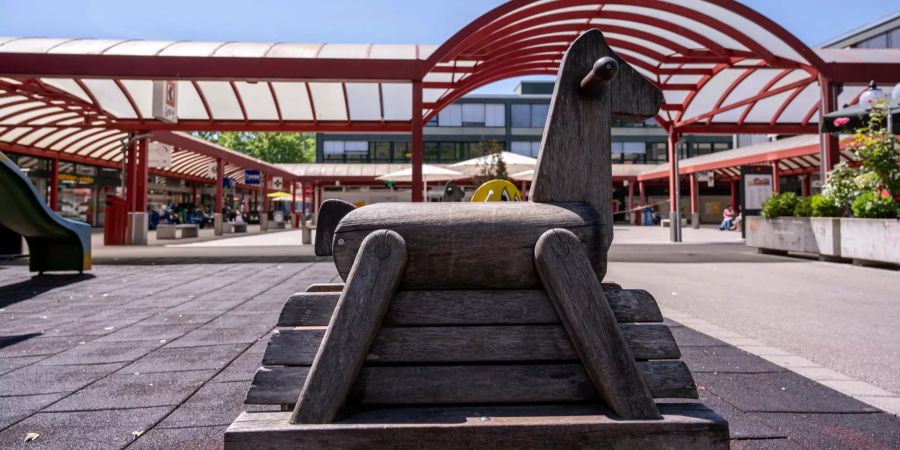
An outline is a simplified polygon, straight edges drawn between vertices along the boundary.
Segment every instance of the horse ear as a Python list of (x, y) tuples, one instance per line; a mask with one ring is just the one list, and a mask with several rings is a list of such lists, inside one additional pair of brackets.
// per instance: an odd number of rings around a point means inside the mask
[(633, 67), (616, 54), (606, 41), (603, 35), (599, 30), (594, 29), (585, 33), (585, 37), (595, 41), (601, 48), (601, 54), (614, 58), (619, 64), (618, 74), (609, 84), (612, 115), (616, 119), (642, 121), (654, 117), (658, 112), (661, 106), (663, 98), (662, 92)]

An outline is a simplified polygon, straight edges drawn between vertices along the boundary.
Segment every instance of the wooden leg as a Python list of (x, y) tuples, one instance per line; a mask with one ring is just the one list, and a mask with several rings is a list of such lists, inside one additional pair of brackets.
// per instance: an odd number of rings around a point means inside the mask
[(641, 375), (626, 341), (619, 329), (616, 319), (589, 260), (583, 245), (576, 235), (565, 229), (552, 229), (543, 234), (536, 244), (535, 253), (536, 268), (565, 329), (571, 339), (588, 375), (601, 397), (614, 412), (625, 419), (656, 419), (659, 414), (650, 391)]
[(401, 236), (393, 231), (380, 230), (370, 234), (363, 242), (352, 268), (325, 335), (314, 360), (291, 419), (293, 424), (323, 424), (333, 422), (339, 410), (344, 403), (368, 353), (404, 272), (407, 260), (406, 245)]

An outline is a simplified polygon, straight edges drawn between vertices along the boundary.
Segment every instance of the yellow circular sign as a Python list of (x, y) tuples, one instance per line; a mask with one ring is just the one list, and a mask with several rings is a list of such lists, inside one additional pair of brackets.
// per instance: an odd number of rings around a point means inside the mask
[(494, 202), (517, 201), (522, 201), (522, 195), (518, 188), (510, 181), (497, 179), (489, 181), (479, 187), (471, 198), (471, 202)]

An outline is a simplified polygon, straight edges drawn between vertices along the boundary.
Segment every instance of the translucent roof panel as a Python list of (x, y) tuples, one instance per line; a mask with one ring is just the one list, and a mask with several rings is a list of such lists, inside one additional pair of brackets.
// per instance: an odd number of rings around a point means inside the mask
[(278, 112), (269, 83), (261, 82), (253, 83), (239, 82), (235, 82), (236, 87), (244, 104), (247, 114), (249, 120), (279, 120)]
[(309, 91), (307, 83), (291, 82), (273, 82), (272, 85), (278, 99), (281, 109), (282, 116), (285, 120), (308, 121), (312, 121), (314, 118), (310, 101)]
[(348, 120), (346, 103), (343, 84), (339, 83), (311, 82), (309, 85), (312, 95), (313, 103), (317, 120), (326, 121), (344, 121)]
[(229, 82), (211, 81), (201, 81), (197, 83), (201, 91), (202, 97), (206, 99), (212, 118), (218, 120), (244, 120), (244, 115), (241, 110), (241, 106), (235, 93), (235, 89)]
[(382, 119), (382, 101), (380, 91), (379, 83), (346, 83), (347, 101), (349, 109), (350, 120), (367, 121), (377, 121)]

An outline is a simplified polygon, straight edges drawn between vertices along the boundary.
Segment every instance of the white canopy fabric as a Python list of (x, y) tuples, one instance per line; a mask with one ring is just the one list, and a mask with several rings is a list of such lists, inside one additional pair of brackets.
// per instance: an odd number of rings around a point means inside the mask
[[(424, 181), (429, 182), (448, 181), (468, 178), (469, 176), (458, 171), (427, 164), (422, 165)], [(378, 180), (400, 182), (412, 182), (412, 168), (405, 169), (390, 173), (377, 177)]]
[[(525, 170), (534, 169), (538, 159), (507, 151), (502, 151), (500, 155), (506, 165), (507, 172), (520, 172)], [(494, 163), (495, 154), (489, 154), (483, 156), (467, 160), (450, 165), (449, 168), (470, 175), (478, 175), (483, 168)]]
[(508, 177), (517, 181), (529, 181), (533, 180), (534, 174), (534, 169), (530, 169), (532, 170), (527, 170), (512, 174)]

